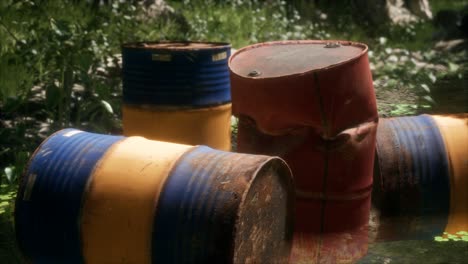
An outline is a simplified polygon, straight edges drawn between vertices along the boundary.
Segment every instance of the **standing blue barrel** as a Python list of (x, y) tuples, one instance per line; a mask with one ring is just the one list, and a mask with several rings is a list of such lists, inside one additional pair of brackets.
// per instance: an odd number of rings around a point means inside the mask
[(375, 222), (371, 223), (377, 240), (431, 239), (445, 231), (449, 215), (451, 194), (449, 164), (443, 138), (434, 119), (428, 115), (381, 119), (378, 126), (374, 178), (374, 189), (372, 195), (373, 203), (377, 213)]
[(227, 61), (230, 55), (230, 45), (226, 43), (196, 42), (144, 42), (124, 44), (122, 48), (123, 64), (123, 100), (125, 104), (170, 106), (203, 107), (223, 104), (231, 102), (229, 72)]
[(284, 263), (288, 259), (292, 243), (294, 200), (294, 190), (290, 170), (284, 161), (275, 157), (233, 153), (215, 150), (205, 146), (191, 146), (150, 140), (140, 137), (127, 137), (100, 135), (73, 129), (64, 129), (47, 138), (33, 154), (23, 175), (17, 196), (15, 212), (15, 226), (19, 248), (27, 260), (34, 263), (249, 263)]
[(138, 135), (153, 139), (193, 145), (204, 145), (223, 150), (230, 150), (230, 134), (231, 100), (228, 60), (231, 46), (227, 43), (197, 42), (147, 42), (126, 44), (122, 46), (123, 65), (123, 124), (124, 134), (128, 136)]

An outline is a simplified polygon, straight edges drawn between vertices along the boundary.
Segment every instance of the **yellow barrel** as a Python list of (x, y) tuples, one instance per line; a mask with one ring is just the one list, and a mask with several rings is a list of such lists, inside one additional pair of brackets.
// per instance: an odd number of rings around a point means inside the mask
[(449, 161), (450, 181), (451, 190), (450, 193), (450, 204), (448, 220), (445, 232), (450, 234), (454, 234), (460, 231), (468, 231), (468, 113), (463, 114), (449, 115), (436, 115), (432, 116), (438, 127), (444, 141), (447, 157)]
[(124, 135), (128, 136), (137, 135), (152, 139), (164, 141), (181, 143), (191, 145), (203, 144), (221, 150), (230, 150), (231, 146), (230, 137), (231, 103), (223, 105), (203, 108), (187, 109), (179, 109), (150, 106), (123, 105), (123, 123)]

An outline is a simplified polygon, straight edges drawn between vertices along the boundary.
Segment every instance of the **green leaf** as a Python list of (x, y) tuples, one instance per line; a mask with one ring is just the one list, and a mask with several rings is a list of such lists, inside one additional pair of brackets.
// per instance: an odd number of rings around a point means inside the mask
[(423, 99), (433, 104), (437, 104), (436, 103), (432, 98), (432, 97), (428, 95), (424, 95), (426, 96), (423, 96)]
[(460, 231), (455, 234), (459, 235), (468, 235), (468, 232), (466, 231)]
[(437, 77), (431, 72), (427, 75), (428, 77), (432, 82), (433, 83), (435, 83), (437, 79)]
[(4, 170), (4, 172), (9, 182), (11, 182), (13, 177), (13, 175), (14, 167), (6, 167)]
[(0, 195), (0, 200), (8, 200), (12, 199), (12, 195), (8, 194), (4, 195)]
[(104, 107), (109, 113), (113, 114), (113, 110), (111, 105), (107, 102), (103, 100), (101, 100), (101, 102)]
[(418, 106), (423, 109), (427, 109), (431, 108), (431, 105), (423, 104)]
[(450, 72), (456, 72), (460, 67), (459, 65), (449, 62), (448, 64), (449, 68), (448, 66)]
[(428, 93), (430, 93), (430, 89), (427, 84), (421, 84), (421, 88), (424, 88), (422, 89)]

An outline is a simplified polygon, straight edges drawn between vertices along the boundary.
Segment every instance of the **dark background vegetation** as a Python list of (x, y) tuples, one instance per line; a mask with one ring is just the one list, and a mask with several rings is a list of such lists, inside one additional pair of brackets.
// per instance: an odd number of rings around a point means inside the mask
[(117, 134), (121, 132), (121, 114), (120, 110), (122, 89), (120, 73), (120, 45), (126, 42), (149, 40), (186, 40), (229, 41), (236, 50), (251, 43), (287, 39), (343, 39), (363, 42), (369, 45), (369, 56), (378, 101), (379, 113), (382, 117), (429, 113), (468, 112), (467, 36), (468, 0), (430, 0), (433, 19), (422, 19), (401, 25), (376, 17), (352, 1), (312, 1), (298, 0), (290, 1), (270, 0), (266, 1), (246, 0), (217, 1), (213, 0), (186, 1), (165, 1), (171, 6), (154, 8), (146, 1), (91, 1), (1, 0), (0, 5), (0, 259), (9, 260), (1, 263), (15, 263), (19, 257), (15, 247), (12, 223), (12, 205), (19, 177), (34, 149), (51, 133), (65, 127), (72, 127), (100, 133)]

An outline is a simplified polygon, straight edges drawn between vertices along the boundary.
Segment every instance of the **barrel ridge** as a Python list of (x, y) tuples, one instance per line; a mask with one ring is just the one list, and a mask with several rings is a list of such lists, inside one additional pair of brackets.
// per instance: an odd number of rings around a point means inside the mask
[[(428, 115), (383, 119), (379, 127), (377, 139), (377, 149), (380, 177), (380, 186), (375, 195), (381, 195), (380, 208), (384, 216), (411, 216), (413, 223), (412, 234), (406, 234), (414, 238), (427, 239), (443, 232), (447, 223), (450, 205), (450, 175), (444, 142), (433, 118)], [(399, 168), (396, 172), (393, 168), (396, 164)]]
[(31, 158), (28, 168), (24, 173), (24, 178), (17, 197), (15, 212), (15, 222), (18, 244), (27, 257), (39, 262), (50, 263), (83, 263), (78, 220), (82, 199), (87, 181), (95, 165), (111, 145), (122, 138), (117, 136), (104, 136), (72, 129), (65, 129), (50, 137), (42, 144)]
[(188, 46), (183, 48), (171, 48), (171, 43), (166, 41), (167, 47), (159, 47), (131, 45), (122, 46), (123, 68), (123, 103), (140, 104), (176, 105), (178, 104), (198, 106), (223, 104), (231, 101), (228, 61), (231, 52), (229, 44), (221, 43), (217, 46), (213, 46), (200, 49)]
[(214, 150), (204, 146), (200, 146), (185, 154), (180, 158), (167, 179), (159, 200), (153, 230), (153, 262), (172, 263), (229, 263), (232, 259), (234, 246), (231, 242), (235, 232), (234, 227), (242, 196), (255, 174), (258, 165), (257, 161), (266, 158), (262, 156), (255, 156), (250, 158), (245, 155)]

